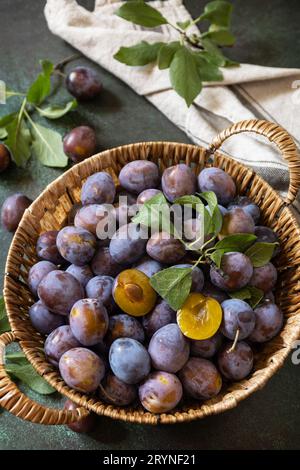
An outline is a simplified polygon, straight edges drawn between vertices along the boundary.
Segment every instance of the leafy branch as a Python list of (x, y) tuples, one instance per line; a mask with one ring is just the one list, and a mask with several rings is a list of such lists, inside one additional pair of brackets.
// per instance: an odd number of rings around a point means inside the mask
[(73, 56), (55, 65), (48, 60), (44, 60), (40, 61), (41, 71), (25, 93), (10, 90), (6, 92), (6, 98), (17, 97), (23, 99), (17, 111), (6, 115), (0, 118), (0, 137), (8, 148), (14, 161), (17, 166), (24, 167), (32, 154), (45, 166), (58, 167), (66, 167), (68, 160), (63, 151), (63, 144), (61, 136), (59, 133), (49, 128), (36, 123), (32, 117), (34, 113), (51, 120), (59, 119), (72, 110), (76, 109), (78, 102), (74, 99), (61, 105), (55, 104), (49, 104), (43, 105), (49, 98), (51, 94), (51, 78), (54, 74), (61, 73), (62, 66), (68, 61), (73, 60)]
[[(137, 25), (152, 28), (167, 24), (178, 32), (178, 40), (167, 43), (159, 42), (151, 44), (144, 41), (130, 47), (121, 47), (114, 56), (116, 60), (130, 66), (143, 66), (150, 63), (156, 62), (160, 70), (169, 69), (170, 82), (175, 91), (186, 101), (187, 106), (190, 106), (201, 91), (203, 82), (220, 81), (224, 78), (220, 67), (224, 67), (239, 64), (225, 57), (219, 46), (232, 46), (236, 40), (230, 30), (231, 18), (233, 6), (229, 1), (217, 0), (207, 3), (203, 12), (195, 19), (190, 21), (178, 22), (174, 25), (156, 9), (141, 0), (125, 2), (114, 14)], [(198, 34), (190, 33), (190, 28), (204, 21), (209, 22), (209, 27), (207, 31)]]

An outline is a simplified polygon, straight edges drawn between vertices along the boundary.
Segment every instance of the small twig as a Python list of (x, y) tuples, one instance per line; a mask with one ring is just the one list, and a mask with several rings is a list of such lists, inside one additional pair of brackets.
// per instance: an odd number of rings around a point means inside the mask
[(227, 352), (229, 353), (234, 351), (236, 347), (236, 343), (237, 344), (240, 332), (240, 331), (239, 327), (236, 332), (233, 344), (231, 347)]
[(67, 57), (59, 62), (54, 66), (54, 70), (57, 71), (63, 69), (65, 65), (69, 64), (68, 63), (81, 57), (81, 55), (79, 54), (74, 54)]

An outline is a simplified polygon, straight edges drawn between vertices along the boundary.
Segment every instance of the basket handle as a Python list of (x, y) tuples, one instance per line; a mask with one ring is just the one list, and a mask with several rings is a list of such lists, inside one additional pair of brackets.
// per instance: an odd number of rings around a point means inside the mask
[(16, 416), (24, 420), (33, 422), (34, 423), (50, 425), (61, 425), (73, 423), (87, 416), (89, 413), (86, 408), (81, 407), (74, 410), (54, 409), (48, 408), (35, 402), (22, 393), (17, 387), (8, 375), (5, 369), (4, 360), (3, 361), (6, 346), (17, 340), (12, 332), (1, 334), (0, 339), (0, 406), (1, 406)]
[(245, 120), (237, 123), (224, 130), (216, 136), (207, 151), (207, 155), (211, 155), (218, 149), (219, 149), (224, 141), (231, 136), (237, 134), (244, 132), (254, 132), (268, 138), (270, 142), (274, 142), (280, 151), (284, 160), (287, 162), (290, 175), (290, 180), (288, 192), (285, 202), (291, 204), (296, 198), (300, 185), (300, 160), (294, 140), (292, 138), (288, 132), (277, 124), (264, 120), (250, 119), (252, 120)]

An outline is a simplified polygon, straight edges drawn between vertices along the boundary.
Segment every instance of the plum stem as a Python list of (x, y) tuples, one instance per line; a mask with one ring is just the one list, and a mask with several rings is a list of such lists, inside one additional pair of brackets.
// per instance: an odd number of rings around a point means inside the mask
[(81, 55), (79, 54), (73, 54), (58, 62), (54, 67), (54, 69), (55, 71), (63, 69), (65, 65), (66, 65), (72, 61), (73, 61), (81, 57)]
[(233, 352), (235, 350), (237, 342), (238, 342), (239, 334), (240, 334), (240, 330), (239, 327), (236, 331), (236, 332), (235, 336), (234, 341), (231, 347), (228, 351), (228, 353)]

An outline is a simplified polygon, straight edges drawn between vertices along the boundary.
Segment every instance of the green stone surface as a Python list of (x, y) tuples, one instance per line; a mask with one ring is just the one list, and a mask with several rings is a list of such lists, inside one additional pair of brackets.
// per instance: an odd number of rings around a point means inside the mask
[[(299, 448), (300, 440), (299, 413), (300, 365), (294, 366), (289, 358), (282, 369), (272, 378), (263, 390), (254, 394), (236, 408), (223, 414), (187, 424), (151, 427), (127, 424), (100, 417), (95, 431), (89, 435), (79, 435), (62, 426), (47, 427), (24, 422), (0, 409), (0, 449), (219, 449), (286, 449)], [(96, 128), (101, 150), (132, 142), (155, 140), (166, 140), (182, 142), (189, 142), (188, 138), (142, 97), (137, 95), (118, 79), (95, 65), (101, 75), (105, 89), (98, 101), (80, 107), (73, 113), (55, 123), (55, 127), (63, 133), (80, 124), (91, 124)], [(236, 0), (233, 27), (238, 39), (237, 45), (227, 53), (235, 60), (264, 65), (284, 67), (300, 67), (300, 36), (298, 32), (300, 21), (300, 6), (298, 0), (275, 0), (263, 2), (259, 0)], [(56, 62), (75, 52), (71, 47), (48, 31), (43, 15), (44, 2), (40, 0), (1, 0), (0, 7), (1, 28), (0, 33), (0, 79), (5, 81), (10, 89), (25, 90), (31, 79), (37, 71), (39, 59), (46, 58)], [(4, 174), (0, 175), (0, 205), (8, 195), (20, 190), (34, 199), (43, 188), (61, 174), (60, 170), (45, 168), (32, 161), (25, 170), (12, 167)], [(11, 241), (11, 235), (1, 230), (0, 272), (3, 273), (8, 249)], [(63, 401), (58, 395), (48, 398), (40, 397), (29, 391), (30, 396), (50, 406), (61, 407)], [(185, 4), (194, 17), (199, 13), (200, 8), (206, 2), (197, 0), (186, 0)], [(79, 1), (82, 5), (92, 8), (93, 1)], [(9, 108), (14, 109), (16, 97), (9, 101)], [(76, 64), (89, 64), (88, 60), (81, 58)], [(67, 99), (67, 94), (63, 89), (61, 96)], [(0, 115), (5, 112), (0, 105)]]

